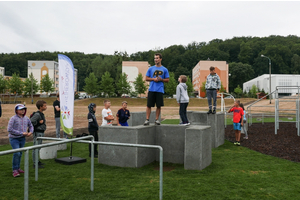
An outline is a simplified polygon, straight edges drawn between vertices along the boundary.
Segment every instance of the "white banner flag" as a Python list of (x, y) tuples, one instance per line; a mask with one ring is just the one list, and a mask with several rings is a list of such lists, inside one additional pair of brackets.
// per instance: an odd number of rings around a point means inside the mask
[(75, 77), (74, 68), (72, 61), (67, 56), (60, 54), (58, 54), (59, 68), (59, 87), (60, 107), (61, 111), (60, 120), (62, 128), (64, 132), (70, 135), (73, 135), (73, 128), (74, 106)]

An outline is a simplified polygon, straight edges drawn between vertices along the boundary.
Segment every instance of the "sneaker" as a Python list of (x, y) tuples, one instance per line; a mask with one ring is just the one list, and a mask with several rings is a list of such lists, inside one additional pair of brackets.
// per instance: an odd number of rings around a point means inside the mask
[(234, 142), (234, 145), (237, 145), (237, 142)]
[[(38, 165), (38, 168), (44, 168), (44, 166), (42, 165)], [(35, 164), (33, 164), (33, 168), (35, 168)]]
[(248, 137), (243, 137), (244, 139), (248, 139)]
[(24, 173), (24, 171), (23, 170), (19, 168), (17, 171), (20, 173)]
[(38, 164), (39, 165), (45, 165), (45, 164), (39, 161)]
[(190, 125), (190, 122), (188, 122), (187, 125)]
[(160, 125), (160, 124), (159, 120), (156, 120), (155, 123), (155, 125)]
[(147, 120), (144, 122), (144, 126), (145, 126), (150, 124), (149, 120)]
[(212, 114), (216, 114), (216, 110), (214, 109), (212, 112)]
[(236, 142), (238, 143), (235, 145), (240, 146), (240, 142)]
[(17, 177), (21, 175), (19, 174), (18, 170), (13, 170), (13, 177)]
[(207, 113), (207, 114), (211, 114), (212, 112), (211, 108)]
[(186, 124), (182, 123), (178, 124), (181, 126), (186, 126)]

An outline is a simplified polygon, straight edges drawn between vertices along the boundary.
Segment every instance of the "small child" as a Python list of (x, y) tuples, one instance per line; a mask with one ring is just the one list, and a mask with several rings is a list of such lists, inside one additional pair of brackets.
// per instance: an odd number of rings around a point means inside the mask
[(113, 114), (112, 116), (112, 111), (110, 110), (111, 102), (108, 100), (104, 100), (104, 109), (102, 111), (102, 125), (100, 126), (112, 126), (112, 122), (114, 119)]
[[(39, 100), (36, 102), (36, 106), (38, 110), (37, 112), (34, 112), (30, 120), (34, 127), (33, 137), (34, 145), (37, 145), (42, 144), (42, 140), (38, 140), (37, 142), (37, 137), (44, 137), (44, 133), (46, 129), (46, 120), (43, 112), (47, 109), (47, 103), (43, 100)], [(36, 165), (35, 160), (35, 154), (36, 150), (33, 150), (32, 154), (33, 162), (33, 167), (35, 168)], [(44, 168), (44, 163), (38, 161), (38, 168)], [(40, 149), (38, 149), (38, 156), (39, 158), (39, 153)]]
[(245, 125), (247, 121), (246, 116), (246, 112), (242, 103), (241, 102), (240, 106), (243, 110), (244, 111), (243, 122), (243, 126), (242, 127), (245, 134), (245, 135), (244, 139), (248, 139), (247, 129), (246, 131), (245, 126)]
[(127, 108), (127, 103), (128, 102), (124, 101), (122, 103), (122, 108), (118, 110), (116, 117), (117, 117), (117, 125), (120, 126), (128, 126), (127, 120), (130, 118), (130, 113), (128, 109)]
[[(92, 103), (90, 103), (88, 107), (89, 111), (87, 118), (88, 118), (88, 130), (90, 135), (94, 136), (94, 141), (98, 141), (98, 132), (99, 126), (97, 122), (95, 114), (96, 110), (96, 104)], [(98, 153), (97, 148), (98, 145), (94, 145), (94, 157), (96, 158), (98, 157)], [(89, 157), (91, 157), (91, 144), (89, 144)]]
[(243, 110), (240, 106), (240, 102), (239, 100), (235, 100), (234, 104), (228, 111), (228, 113), (233, 112), (233, 125), (235, 132), (235, 136), (236, 142), (234, 142), (234, 145), (236, 145), (240, 146), (241, 127), (242, 125), (243, 127), (243, 122), (242, 118), (244, 114)]
[[(210, 69), (210, 73), (207, 77), (207, 78), (205, 86), (207, 98), (208, 99), (209, 111), (206, 113), (209, 114), (211, 113), (214, 114), (216, 113), (216, 109), (217, 93), (221, 87), (221, 82), (219, 77), (215, 72), (215, 67), (211, 66)], [(213, 98), (213, 110), (212, 112), (212, 107), (211, 98)]]
[[(34, 129), (32, 124), (30, 120), (26, 115), (27, 109), (24, 105), (18, 103), (15, 107), (15, 113), (17, 114), (10, 118), (10, 119), (8, 123), (7, 131), (9, 132), (9, 135), (8, 135), (10, 143), (13, 149), (16, 149), (24, 147), (26, 141), (25, 137), (29, 137), (32, 133)], [(20, 176), (20, 173), (24, 173), (24, 171), (20, 169), (20, 164), (22, 156), (22, 152), (18, 152), (13, 154), (12, 166), (13, 172), (13, 177), (17, 177)], [(27, 132), (28, 130), (29, 128), (29, 132)]]
[(185, 125), (185, 126), (190, 124), (187, 117), (187, 107), (189, 103), (189, 98), (187, 90), (188, 86), (186, 85), (187, 77), (184, 75), (180, 75), (178, 79), (179, 83), (177, 86), (176, 91), (176, 98), (177, 102), (180, 107), (179, 110), (179, 114), (182, 121), (183, 122), (179, 124), (181, 125)]

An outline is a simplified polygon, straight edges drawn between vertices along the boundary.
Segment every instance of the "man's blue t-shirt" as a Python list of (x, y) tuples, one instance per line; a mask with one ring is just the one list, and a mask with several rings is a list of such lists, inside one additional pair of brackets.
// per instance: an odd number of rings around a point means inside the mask
[[(153, 66), (151, 66), (148, 70), (146, 74), (146, 76), (150, 77), (151, 78), (155, 78), (159, 76), (160, 77), (163, 79), (169, 78), (169, 74), (168, 69), (163, 66), (159, 67)], [(152, 81), (150, 83), (149, 91), (153, 92), (157, 92), (164, 93), (164, 83), (161, 81), (158, 82)]]

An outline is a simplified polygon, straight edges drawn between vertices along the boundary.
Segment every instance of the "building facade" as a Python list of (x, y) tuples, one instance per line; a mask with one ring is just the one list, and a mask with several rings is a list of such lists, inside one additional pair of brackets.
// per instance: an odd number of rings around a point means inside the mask
[[(52, 79), (54, 81), (54, 85), (53, 85), (55, 90), (53, 91), (56, 93), (58, 93), (59, 87), (59, 71), (58, 66), (59, 66), (58, 62), (54, 61), (40, 61), (28, 60), (28, 72), (27, 76), (29, 79), (29, 75), (32, 73), (34, 77), (38, 82), (40, 84), (41, 81), (43, 77), (44, 77), (48, 74), (51, 80)], [(77, 90), (77, 69), (75, 69), (75, 87), (74, 92), (78, 91)]]
[(205, 97), (205, 91), (201, 91), (201, 87), (203, 82), (205, 82), (207, 77), (210, 73), (209, 67), (210, 68), (211, 66), (215, 67), (215, 70), (220, 78), (223, 86), (227, 93), (228, 91), (228, 86), (229, 82), (228, 75), (228, 63), (225, 61), (211, 61), (207, 60), (207, 61), (200, 60), (197, 64), (193, 69), (192, 73), (193, 79), (193, 83), (194, 91), (196, 91), (198, 92), (198, 96), (203, 97)]
[(5, 74), (5, 68), (0, 66), (0, 76), (1, 74), (4, 78)]
[[(300, 75), (282, 74), (272, 74), (271, 77), (271, 92), (275, 91), (277, 86), (300, 86)], [(263, 90), (267, 93), (269, 93), (270, 89), (269, 78), (269, 74), (265, 74), (258, 77), (248, 81), (243, 84), (243, 92), (247, 92), (248, 93), (251, 89), (254, 84), (259, 90)], [(298, 93), (298, 89), (294, 88), (293, 89), (287, 88), (279, 88), (278, 92), (280, 96), (288, 96), (295, 95)], [(272, 98), (276, 97), (273, 93)]]
[[(133, 81), (134, 82), (139, 73), (141, 73), (145, 81), (146, 79), (146, 75), (147, 71), (150, 66), (148, 62), (146, 61), (123, 61), (122, 64), (122, 73), (126, 73), (127, 77), (127, 79), (129, 82), (131, 86), (132, 91), (135, 91), (134, 85)], [(146, 93), (141, 95), (142, 97), (146, 97), (148, 92), (148, 89)], [(149, 86), (149, 82), (145, 82), (148, 84)]]

